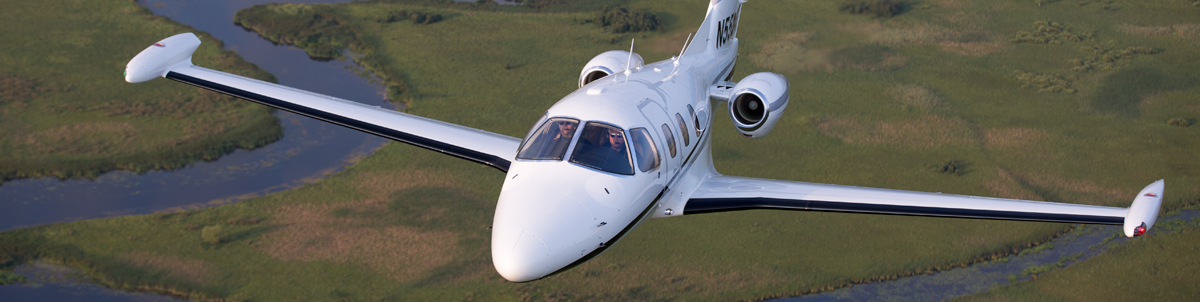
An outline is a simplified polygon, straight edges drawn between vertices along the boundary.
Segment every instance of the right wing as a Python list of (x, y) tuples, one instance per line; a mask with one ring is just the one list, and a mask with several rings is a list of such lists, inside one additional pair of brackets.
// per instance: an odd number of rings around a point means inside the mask
[(191, 56), (201, 42), (193, 33), (184, 33), (167, 38), (147, 48), (131, 60), (126, 69), (126, 81), (133, 83), (144, 82), (161, 76), (170, 79), (208, 89), (372, 134), (492, 166), (502, 171), (507, 171), (521, 142), (519, 138), (507, 136), (350, 101), (196, 66), (191, 63)]
[(755, 209), (801, 210), (973, 218), (1057, 222), (1123, 225), (1127, 236), (1140, 235), (1152, 226), (1156, 219), (1160, 207), (1164, 182), (1160, 180), (1147, 186), (1138, 194), (1130, 208), (1123, 208), (996, 198), (957, 195), (789, 181), (724, 176), (715, 173), (704, 180), (693, 192), (684, 207), (683, 215)]

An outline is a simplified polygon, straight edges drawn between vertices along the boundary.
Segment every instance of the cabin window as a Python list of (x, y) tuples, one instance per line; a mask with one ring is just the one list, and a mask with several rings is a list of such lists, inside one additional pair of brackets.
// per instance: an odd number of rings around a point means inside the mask
[(690, 141), (689, 132), (686, 121), (682, 117), (679, 113), (676, 113), (676, 117), (679, 125), (681, 129), (681, 136), (685, 147), (690, 145)]
[(633, 175), (633, 169), (624, 132), (619, 127), (597, 122), (588, 122), (581, 132), (580, 138), (569, 161), (586, 167), (606, 172), (625, 175)]
[(676, 156), (676, 148), (675, 139), (672, 133), (672, 131), (666, 123), (661, 126), (665, 140), (666, 140), (670, 155), (672, 158)]
[(692, 105), (688, 104), (687, 107), (689, 113), (693, 119), (695, 132), (696, 132), (696, 136), (699, 138), (701, 136), (703, 127), (701, 125), (699, 117), (694, 110)]
[(649, 172), (658, 168), (660, 161), (659, 154), (651, 136), (649, 131), (645, 128), (634, 128), (629, 130), (630, 138), (639, 169), (643, 172)]
[(562, 160), (569, 145), (576, 131), (579, 121), (573, 119), (563, 118), (553, 118), (544, 123), (536, 130), (531, 133), (525, 144), (519, 152), (517, 156), (518, 159), (538, 160)]

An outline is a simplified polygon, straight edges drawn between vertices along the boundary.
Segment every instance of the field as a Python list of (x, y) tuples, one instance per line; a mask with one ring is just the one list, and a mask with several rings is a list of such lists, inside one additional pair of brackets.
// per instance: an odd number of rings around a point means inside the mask
[[(948, 1), (911, 2), (892, 18), (840, 12), (837, 1), (755, 1), (744, 4), (740, 26), (741, 55), (735, 79), (760, 71), (780, 72), (791, 80), (792, 104), (769, 137), (753, 140), (741, 139), (718, 111), (712, 131), (717, 170), (732, 175), (1126, 207), (1141, 187), (1165, 177), (1168, 209), (1196, 203), (1200, 195), (1199, 133), (1200, 101), (1197, 8), (1191, 1)], [(929, 272), (1004, 256), (1072, 229), (1063, 224), (797, 212), (750, 211), (650, 220), (604, 254), (565, 273), (531, 283), (506, 283), (490, 266), (488, 227), (503, 176), (490, 168), (400, 144), (390, 144), (346, 171), (301, 188), (213, 209), (76, 222), (0, 233), (0, 261), (40, 258), (80, 266), (110, 286), (232, 300), (748, 300), (826, 290), (861, 282)], [(649, 62), (670, 58), (701, 21), (704, 1), (636, 1), (624, 3), (630, 10), (656, 13), (664, 24), (653, 32), (615, 33), (590, 22), (600, 9), (572, 2), (543, 9), (418, 1), (322, 5), (272, 5), (239, 12), (240, 23), (278, 41), (296, 43), (319, 57), (338, 47), (351, 47), (366, 66), (387, 78), (391, 98), (408, 103), (410, 113), (520, 137), (547, 107), (574, 89), (581, 64), (602, 51), (628, 48), (628, 39), (637, 38), (635, 50)], [(1191, 235), (1187, 232), (1138, 241), (1127, 248), (1138, 249), (1150, 242), (1173, 246)], [(400, 11), (443, 16), (437, 23), (417, 22), (388, 15)], [(1123, 255), (1091, 260), (1124, 263)], [(954, 162), (954, 173), (941, 172), (947, 162)]]
[[(63, 178), (95, 177), (106, 171), (118, 169), (137, 171), (179, 168), (199, 160), (211, 160), (240, 148), (253, 148), (278, 140), (283, 131), (268, 109), (200, 89), (179, 86), (169, 81), (154, 81), (137, 85), (126, 83), (122, 75), (126, 63), (146, 46), (172, 34), (194, 30), (159, 17), (127, 0), (59, 1), (51, 3), (24, 1), (4, 1), (0, 21), (0, 92), (0, 159), (0, 182), (17, 178), (52, 176)], [(223, 51), (219, 43), (207, 43), (197, 51), (194, 62), (268, 80), (274, 78), (230, 52)], [(201, 39), (213, 40), (201, 33)]]
[(1188, 301), (1200, 294), (1200, 290), (1193, 281), (1200, 277), (1200, 260), (1193, 253), (1200, 248), (1200, 220), (1194, 219), (1187, 221), (1179, 221), (1175, 224), (1155, 226), (1165, 231), (1139, 239), (1132, 244), (1118, 247), (1085, 262), (1045, 274), (1039, 275), (1033, 280), (962, 298), (956, 301), (1130, 301), (1134, 300), (1157, 301)]

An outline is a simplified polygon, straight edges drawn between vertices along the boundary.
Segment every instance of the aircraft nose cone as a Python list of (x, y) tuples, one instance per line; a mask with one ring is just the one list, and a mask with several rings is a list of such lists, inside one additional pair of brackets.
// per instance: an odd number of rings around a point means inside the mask
[(493, 249), (493, 263), (498, 273), (506, 279), (513, 282), (524, 282), (538, 279), (546, 275), (549, 269), (549, 252), (545, 245), (539, 237), (532, 233), (521, 231), (519, 237), (513, 245), (508, 248)]

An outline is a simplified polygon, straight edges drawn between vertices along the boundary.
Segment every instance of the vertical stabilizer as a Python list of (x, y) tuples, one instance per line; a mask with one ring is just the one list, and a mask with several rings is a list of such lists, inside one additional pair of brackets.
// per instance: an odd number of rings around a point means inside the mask
[(689, 55), (714, 51), (718, 51), (721, 55), (727, 52), (736, 53), (737, 40), (736, 34), (742, 0), (712, 0), (707, 11), (707, 15), (696, 35), (683, 55)]

